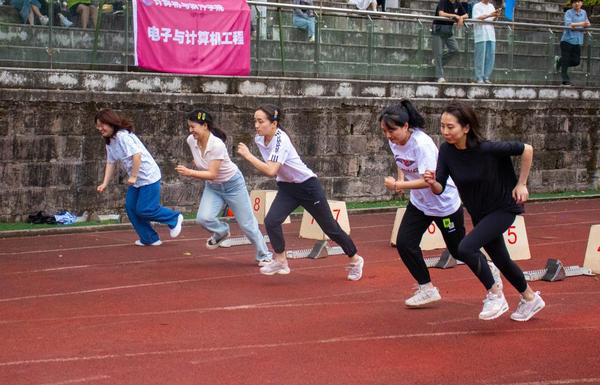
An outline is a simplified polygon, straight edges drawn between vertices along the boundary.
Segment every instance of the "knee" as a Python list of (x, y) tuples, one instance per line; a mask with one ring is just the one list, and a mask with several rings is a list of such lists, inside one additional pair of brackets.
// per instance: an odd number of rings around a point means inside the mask
[(467, 257), (471, 255), (478, 250), (475, 248), (463, 239), (459, 244), (457, 249), (458, 257), (462, 257), (465, 256)]
[(284, 221), (278, 220), (280, 219), (274, 217), (271, 215), (267, 214), (267, 215), (264, 220), (264, 224), (266, 229), (273, 229), (279, 227), (282, 223)]
[(215, 220), (213, 219), (215, 218), (210, 218), (208, 215), (199, 213), (196, 217), (196, 223), (204, 227), (206, 227), (211, 220), (211, 219)]

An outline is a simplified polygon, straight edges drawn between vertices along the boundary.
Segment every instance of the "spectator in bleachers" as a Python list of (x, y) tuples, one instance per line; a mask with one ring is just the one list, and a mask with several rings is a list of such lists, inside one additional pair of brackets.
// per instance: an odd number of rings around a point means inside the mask
[(48, 25), (49, 18), (41, 13), (41, 3), (37, 0), (12, 0), (11, 5), (15, 7), (18, 11), (21, 19), (23, 23), (33, 25), (35, 24), (35, 17), (36, 15), (41, 25)]
[(564, 25), (569, 28), (564, 30), (560, 44), (561, 56), (555, 58), (555, 65), (557, 73), (560, 69), (561, 74), (562, 84), (568, 86), (572, 85), (567, 71), (569, 67), (577, 66), (580, 64), (581, 48), (583, 44), (583, 29), (591, 25), (587, 16), (586, 11), (582, 9), (583, 0), (571, 0), (570, 3), (572, 8), (566, 11), (564, 17)]
[(98, 9), (96, 5), (92, 4), (91, 0), (67, 0), (67, 5), (72, 15), (76, 16), (78, 15), (80, 19), (80, 24), (81, 28), (86, 29), (89, 21), (91, 15), (92, 22), (95, 29), (97, 20), (98, 13)]
[(351, 4), (355, 5), (358, 9), (362, 10), (366, 10), (377, 11), (377, 0), (349, 0), (348, 3)]
[[(293, 11), (293, 25), (300, 29), (306, 30), (308, 35), (308, 39), (311, 43), (315, 41), (315, 17), (313, 9), (302, 9), (294, 8)], [(293, 0), (293, 4), (300, 5), (306, 5), (313, 6), (313, 0)]]
[[(469, 16), (462, 6), (457, 0), (440, 0), (435, 11), (435, 16), (441, 16), (450, 19), (450, 21), (434, 20), (432, 27), (432, 44), (433, 56), (432, 63), (435, 67), (435, 75), (438, 83), (442, 83), (446, 81), (444, 77), (443, 66), (455, 57), (458, 53), (458, 46), (453, 34), (453, 26), (456, 21), (458, 27), (464, 26), (464, 20)], [(448, 48), (444, 53), (444, 46)]]
[[(475, 44), (474, 55), (474, 62), (475, 78), (478, 83), (491, 83), (490, 78), (494, 68), (495, 56), (495, 48), (496, 42), (494, 26), (492, 24), (480, 23), (475, 23), (474, 28), (474, 40)], [(473, 6), (473, 18), (484, 21), (495, 21), (500, 14), (501, 8), (496, 10), (489, 0), (482, 0)]]

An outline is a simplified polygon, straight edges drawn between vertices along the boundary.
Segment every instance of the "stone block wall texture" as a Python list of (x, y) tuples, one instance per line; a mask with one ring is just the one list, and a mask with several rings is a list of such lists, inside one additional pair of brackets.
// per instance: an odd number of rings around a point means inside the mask
[[(96, 186), (102, 181), (106, 153), (103, 140), (95, 129), (93, 118), (98, 109), (111, 108), (132, 118), (136, 125), (138, 135), (158, 162), (163, 175), (162, 200), (164, 205), (190, 212), (196, 211), (204, 182), (179, 177), (174, 170), (178, 163), (191, 165), (192, 159), (185, 141), (187, 134), (185, 114), (196, 106), (203, 106), (214, 113), (218, 125), (229, 134), (227, 146), (246, 178), (248, 189), (276, 189), (274, 180), (261, 175), (235, 154), (234, 147), (239, 142), (250, 144), (252, 152), (259, 155), (254, 143), (253, 111), (261, 103), (275, 103), (284, 110), (283, 124), (304, 160), (319, 176), (329, 198), (356, 201), (388, 200), (393, 196), (383, 188), (383, 177), (396, 174), (393, 159), (377, 122), (378, 113), (387, 105), (409, 95), (426, 118), (426, 130), (439, 145), (438, 122), (441, 109), (452, 99), (457, 96), (472, 104), (478, 112), (486, 136), (490, 139), (514, 139), (532, 144), (536, 150), (529, 183), (531, 192), (551, 192), (600, 188), (600, 137), (598, 125), (600, 96), (597, 91), (571, 90), (567, 93), (559, 88), (440, 86), (404, 83), (344, 82), (331, 80), (221, 79), (113, 73), (109, 75), (68, 73), (63, 86), (47, 82), (55, 73), (36, 71), (7, 74), (0, 72), (0, 221), (22, 221), (30, 214), (42, 210), (51, 213), (64, 209), (80, 213), (86, 210), (99, 213), (123, 212), (126, 177), (122, 171), (103, 194), (96, 193)], [(140, 82), (155, 88), (139, 92)], [(90, 83), (89, 79), (103, 79), (101, 83)], [(159, 84), (177, 85), (166, 89)], [(133, 83), (137, 90), (127, 89)]]

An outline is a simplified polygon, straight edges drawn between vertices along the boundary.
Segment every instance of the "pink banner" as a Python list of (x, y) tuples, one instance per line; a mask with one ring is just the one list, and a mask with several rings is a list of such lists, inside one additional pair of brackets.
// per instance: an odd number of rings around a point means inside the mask
[(250, 9), (244, 0), (133, 0), (134, 25), (135, 63), (138, 67), (165, 72), (210, 75), (222, 75), (245, 76), (250, 73)]

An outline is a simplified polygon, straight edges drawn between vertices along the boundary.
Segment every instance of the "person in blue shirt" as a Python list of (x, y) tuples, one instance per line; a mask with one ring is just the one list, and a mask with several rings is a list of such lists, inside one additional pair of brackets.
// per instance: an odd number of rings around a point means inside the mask
[(560, 42), (561, 56), (556, 58), (555, 62), (556, 70), (561, 72), (562, 84), (568, 86), (572, 85), (567, 72), (568, 68), (580, 65), (581, 47), (583, 44), (583, 30), (591, 25), (589, 21), (585, 10), (582, 9), (583, 0), (571, 0), (571, 8), (565, 12), (564, 19), (564, 26), (567, 27), (564, 31)]

